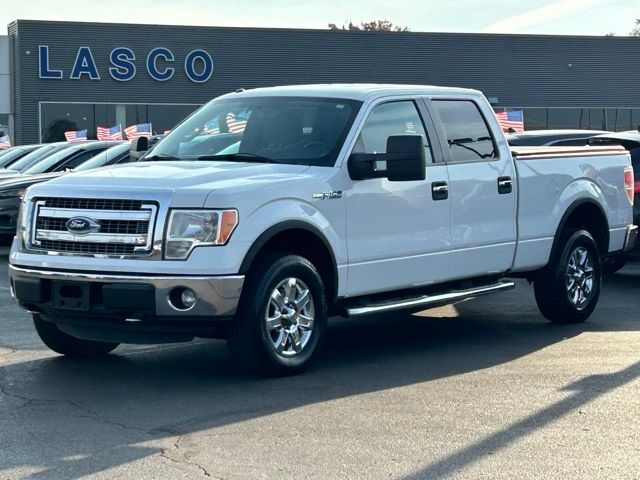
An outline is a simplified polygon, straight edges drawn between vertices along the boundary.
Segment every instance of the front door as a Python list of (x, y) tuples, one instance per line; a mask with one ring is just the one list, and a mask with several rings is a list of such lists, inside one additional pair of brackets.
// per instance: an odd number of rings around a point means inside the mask
[(449, 220), (450, 211), (449, 200), (442, 189), (432, 190), (432, 185), (436, 187), (448, 181), (446, 166), (442, 160), (441, 147), (435, 139), (434, 126), (424, 106), (413, 99), (381, 101), (371, 109), (352, 150), (353, 153), (386, 153), (387, 137), (395, 135), (423, 135), (425, 142), (427, 164), (426, 181), (391, 182), (386, 179), (370, 179), (353, 182), (352, 187), (345, 192), (347, 213), (347, 240), (349, 260), (347, 294), (351, 296), (414, 287), (446, 280), (449, 274), (449, 253), (450, 243)]
[(434, 99), (427, 103), (440, 119), (440, 136), (446, 140), (442, 143), (448, 167), (451, 208), (451, 279), (491, 275), (504, 272), (511, 268), (516, 248), (516, 175), (512, 158), (506, 145), (501, 151), (491, 133), (486, 120), (493, 113), (488, 104), (482, 106), (473, 99)]

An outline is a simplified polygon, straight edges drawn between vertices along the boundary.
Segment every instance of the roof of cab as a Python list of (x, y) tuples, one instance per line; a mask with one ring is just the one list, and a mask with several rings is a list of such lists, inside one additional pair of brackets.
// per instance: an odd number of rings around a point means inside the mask
[(467, 95), (478, 96), (482, 93), (476, 90), (462, 88), (421, 85), (377, 84), (339, 84), (320, 84), (267, 87), (235, 91), (218, 98), (232, 98), (237, 95), (248, 96), (289, 96), (338, 98), (358, 100), (362, 101), (371, 96), (398, 95)]

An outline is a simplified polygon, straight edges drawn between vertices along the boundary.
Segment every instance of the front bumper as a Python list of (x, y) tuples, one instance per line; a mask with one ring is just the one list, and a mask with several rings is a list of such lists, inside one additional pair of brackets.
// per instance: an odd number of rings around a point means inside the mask
[[(152, 276), (109, 274), (45, 270), (9, 265), (9, 271), (12, 293), (20, 305), (28, 310), (50, 316), (75, 316), (101, 318), (156, 320), (211, 320), (231, 317), (235, 314), (241, 295), (244, 279), (243, 275), (209, 277), (199, 276)], [(178, 310), (169, 303), (169, 297), (172, 290), (179, 287), (191, 289), (197, 295), (197, 301), (193, 307), (187, 310)], [(84, 298), (76, 304), (69, 302), (70, 307), (60, 307), (60, 289), (69, 284), (75, 288), (70, 298), (79, 295)]]

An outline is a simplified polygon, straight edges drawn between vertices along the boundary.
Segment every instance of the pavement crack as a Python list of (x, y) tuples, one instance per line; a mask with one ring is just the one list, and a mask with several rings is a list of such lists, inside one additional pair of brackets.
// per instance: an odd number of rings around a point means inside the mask
[(180, 435), (173, 443), (170, 448), (163, 449), (159, 456), (168, 460), (174, 464), (190, 467), (194, 467), (198, 469), (204, 477), (213, 478), (217, 480), (224, 480), (220, 477), (215, 477), (202, 466), (198, 463), (187, 459), (183, 453), (178, 456), (171, 454), (176, 453), (181, 449), (180, 443), (185, 437)]

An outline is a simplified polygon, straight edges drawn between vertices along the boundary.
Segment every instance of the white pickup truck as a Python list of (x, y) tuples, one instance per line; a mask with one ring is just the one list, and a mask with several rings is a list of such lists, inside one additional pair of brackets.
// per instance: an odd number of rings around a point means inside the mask
[[(33, 314), (35, 326), (44, 343), (57, 352), (69, 355), (104, 355), (121, 343), (155, 343), (191, 340), (195, 337), (226, 338), (237, 358), (256, 371), (279, 375), (299, 371), (310, 363), (323, 343), (329, 315), (356, 316), (402, 309), (420, 310), (514, 287), (510, 277), (524, 277), (534, 282), (536, 299), (543, 315), (552, 322), (578, 322), (587, 319), (596, 306), (601, 286), (601, 259), (629, 248), (635, 241), (636, 227), (632, 225), (633, 177), (628, 153), (620, 147), (509, 149), (488, 101), (476, 90), (422, 86), (364, 85), (318, 85), (268, 88), (231, 93), (211, 101), (180, 124), (141, 162), (69, 175), (29, 189), (23, 199), (18, 231), (10, 256), (11, 288), (19, 304)], [(143, 138), (133, 143), (134, 152), (144, 149)]]

